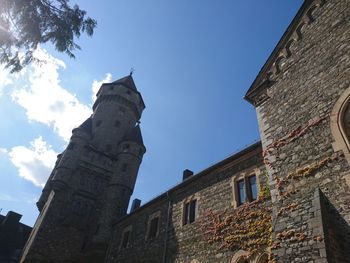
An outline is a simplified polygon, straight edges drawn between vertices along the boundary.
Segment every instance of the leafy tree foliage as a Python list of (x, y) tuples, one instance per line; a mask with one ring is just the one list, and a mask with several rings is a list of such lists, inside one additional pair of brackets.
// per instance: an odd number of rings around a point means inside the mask
[(75, 41), (83, 32), (91, 36), (97, 24), (95, 20), (86, 16), (86, 11), (80, 9), (78, 5), (70, 6), (67, 0), (0, 0), (0, 63), (5, 65), (12, 73), (17, 72), (30, 63), (35, 60), (33, 53), (37, 48), (39, 44), (50, 42), (55, 46), (56, 50), (66, 53), (70, 57), (74, 58), (74, 51), (81, 48)]

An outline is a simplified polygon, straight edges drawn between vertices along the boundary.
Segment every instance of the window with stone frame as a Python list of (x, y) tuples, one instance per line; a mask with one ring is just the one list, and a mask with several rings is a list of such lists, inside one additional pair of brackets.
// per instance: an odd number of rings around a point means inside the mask
[(237, 207), (245, 203), (255, 201), (258, 197), (258, 178), (257, 174), (253, 173), (254, 174), (241, 174), (240, 176), (234, 177), (232, 183), (231, 182), (233, 193), (233, 207)]
[(155, 217), (157, 218), (153, 218), (150, 222), (150, 226), (149, 230), (148, 239), (153, 239), (157, 237), (158, 228), (159, 222), (159, 217)]
[(157, 211), (159, 212), (154, 213), (149, 217), (147, 227), (146, 240), (152, 240), (158, 237), (159, 232), (160, 216), (161, 211)]
[(183, 225), (191, 224), (191, 223), (195, 222), (195, 221), (197, 217), (197, 199), (194, 199), (184, 203), (183, 216)]
[(124, 249), (129, 247), (131, 242), (132, 226), (133, 225), (130, 225), (126, 227), (122, 230), (122, 234), (121, 237), (122, 237), (120, 242), (119, 249)]

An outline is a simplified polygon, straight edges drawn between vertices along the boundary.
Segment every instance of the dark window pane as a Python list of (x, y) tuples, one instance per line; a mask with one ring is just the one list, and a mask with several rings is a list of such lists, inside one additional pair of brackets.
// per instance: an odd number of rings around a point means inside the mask
[(256, 200), (257, 198), (258, 193), (257, 189), (256, 180), (256, 176), (252, 176), (250, 177), (249, 178), (249, 185), (251, 193), (252, 200)]
[(158, 224), (159, 218), (157, 217), (155, 218), (153, 218), (150, 223), (150, 225), (149, 238), (151, 239), (156, 237), (158, 228)]
[(127, 170), (127, 165), (125, 162), (122, 167), (122, 172), (126, 172)]
[(185, 226), (188, 222), (189, 214), (189, 203), (186, 203), (184, 209), (184, 224)]
[(244, 180), (240, 180), (237, 182), (238, 194), (238, 205), (240, 205), (244, 203), (246, 199), (246, 193), (245, 189)]
[(122, 247), (122, 248), (126, 248), (128, 244), (129, 241), (130, 231), (126, 231), (123, 236)]
[(196, 200), (194, 200), (190, 202), (189, 215), (189, 223), (191, 223), (195, 221), (196, 213)]

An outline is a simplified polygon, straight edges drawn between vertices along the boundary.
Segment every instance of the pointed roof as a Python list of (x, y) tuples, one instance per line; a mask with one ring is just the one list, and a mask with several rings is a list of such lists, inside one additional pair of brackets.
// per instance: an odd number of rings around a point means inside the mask
[(129, 75), (124, 77), (120, 79), (113, 82), (115, 84), (121, 84), (135, 91), (137, 91), (137, 89), (131, 74)]
[(143, 142), (142, 134), (141, 133), (140, 127), (141, 126), (137, 125), (125, 136), (124, 140), (136, 142), (142, 145), (144, 145)]

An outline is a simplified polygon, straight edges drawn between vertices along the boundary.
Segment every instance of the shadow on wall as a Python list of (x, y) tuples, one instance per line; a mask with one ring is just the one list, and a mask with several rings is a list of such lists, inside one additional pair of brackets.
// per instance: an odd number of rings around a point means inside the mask
[(323, 222), (324, 226), (325, 241), (326, 243), (327, 259), (329, 263), (339, 263), (348, 262), (350, 255), (350, 227), (343, 217), (322, 192), (320, 195), (321, 201)]

